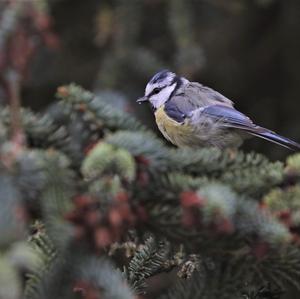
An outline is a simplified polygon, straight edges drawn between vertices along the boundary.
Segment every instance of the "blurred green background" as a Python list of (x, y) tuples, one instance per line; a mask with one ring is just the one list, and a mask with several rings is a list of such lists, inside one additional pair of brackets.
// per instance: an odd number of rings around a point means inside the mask
[[(40, 44), (31, 61), (28, 74), (22, 85), (22, 96), (23, 104), (37, 110), (44, 110), (53, 100), (58, 85), (74, 82), (102, 94), (110, 102), (138, 116), (150, 126), (155, 128), (153, 117), (149, 107), (141, 107), (135, 103), (136, 98), (143, 94), (146, 83), (153, 74), (163, 68), (168, 68), (192, 80), (198, 81), (215, 89), (235, 101), (237, 108), (248, 115), (257, 123), (300, 142), (299, 94), (300, 90), (300, 0), (131, 0), (48, 0), (48, 12), (52, 19), (51, 27), (59, 39), (59, 47), (54, 50)], [(261, 140), (256, 139), (246, 142), (244, 149), (249, 150), (253, 149), (266, 154), (272, 158), (282, 158), (288, 154), (287, 150)]]

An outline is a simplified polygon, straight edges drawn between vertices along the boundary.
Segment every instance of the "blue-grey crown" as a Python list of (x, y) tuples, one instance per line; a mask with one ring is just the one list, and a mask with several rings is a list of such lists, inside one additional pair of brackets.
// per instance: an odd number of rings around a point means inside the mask
[(162, 82), (165, 79), (169, 76), (175, 77), (175, 74), (171, 72), (168, 70), (163, 70), (159, 72), (154, 75), (149, 82), (149, 83), (153, 84)]

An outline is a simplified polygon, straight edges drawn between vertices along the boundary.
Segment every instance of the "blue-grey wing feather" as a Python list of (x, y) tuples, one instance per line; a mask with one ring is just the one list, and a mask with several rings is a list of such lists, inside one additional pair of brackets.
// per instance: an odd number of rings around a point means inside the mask
[(233, 108), (221, 105), (212, 105), (205, 107), (201, 110), (199, 112), (206, 116), (208, 116), (215, 119), (221, 126), (249, 130), (257, 130), (262, 129), (254, 124), (249, 117), (248, 117), (242, 113), (237, 110)]
[(252, 135), (265, 139), (291, 149), (300, 150), (300, 144), (297, 143), (285, 137), (279, 135), (272, 131), (254, 124), (249, 117), (238, 111), (236, 109), (225, 106), (219, 105), (209, 105), (211, 106), (204, 107), (191, 112), (190, 117), (192, 121), (196, 124), (197, 118), (200, 123), (202, 118), (205, 120), (210, 119), (215, 121), (220, 128), (227, 128), (238, 129), (247, 132)]
[(225, 106), (232, 107), (233, 103), (227, 98), (212, 89), (202, 85), (196, 82), (191, 82), (185, 86), (184, 89), (180, 89), (166, 102), (165, 106), (165, 110), (168, 115), (172, 118), (181, 123), (187, 115), (199, 108), (214, 104), (221, 104)]
[(180, 108), (174, 101), (170, 100), (171, 101), (166, 102), (164, 109), (167, 115), (171, 118), (179, 123), (182, 123), (185, 119), (188, 110)]

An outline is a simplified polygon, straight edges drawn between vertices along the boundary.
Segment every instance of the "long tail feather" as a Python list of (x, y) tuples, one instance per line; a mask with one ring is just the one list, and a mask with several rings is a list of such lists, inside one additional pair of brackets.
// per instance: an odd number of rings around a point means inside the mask
[(258, 131), (254, 132), (250, 132), (250, 134), (264, 139), (282, 146), (295, 151), (300, 151), (300, 144), (289, 139), (285, 137), (279, 135), (273, 132), (263, 128), (261, 128), (265, 130), (263, 130), (260, 132)]

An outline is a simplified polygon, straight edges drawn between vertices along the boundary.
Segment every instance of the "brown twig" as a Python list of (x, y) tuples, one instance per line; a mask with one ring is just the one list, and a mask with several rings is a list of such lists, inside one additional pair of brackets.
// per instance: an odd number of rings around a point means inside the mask
[(11, 138), (12, 142), (18, 146), (24, 146), (24, 142), (25, 140), (22, 126), (21, 121), (20, 108), (21, 110), (20, 89), (20, 77), (17, 71), (10, 69), (12, 70), (9, 70), (6, 77), (7, 79), (7, 85), (9, 97), (10, 104), (11, 126)]
[(25, 145), (25, 137), (23, 131), (20, 111), (21, 107), (20, 92), (20, 77), (17, 71), (10, 68), (6, 73), (5, 78), (5, 83), (7, 90), (9, 98), (10, 117), (11, 121), (10, 120), (11, 128), (11, 136), (9, 146), (6, 151), (1, 153), (1, 160), (4, 165), (9, 169), (14, 163), (14, 162), (20, 154)]

